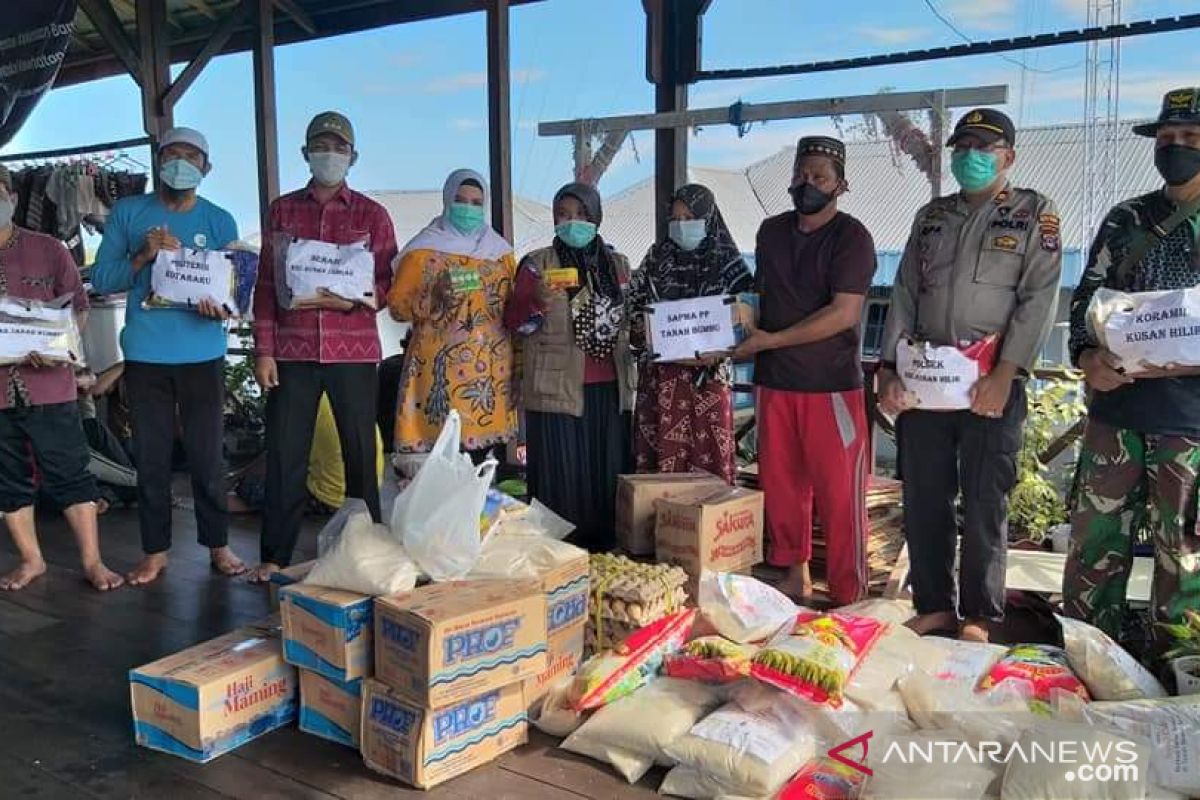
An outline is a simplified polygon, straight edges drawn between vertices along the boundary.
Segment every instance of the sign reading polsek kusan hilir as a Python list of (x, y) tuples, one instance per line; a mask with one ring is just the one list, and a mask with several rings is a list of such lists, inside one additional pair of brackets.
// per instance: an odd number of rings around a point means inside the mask
[(722, 295), (682, 300), (661, 302), (649, 305), (646, 315), (646, 323), (655, 362), (669, 362), (693, 359), (699, 355), (725, 352), (730, 350), (737, 344), (730, 298)]

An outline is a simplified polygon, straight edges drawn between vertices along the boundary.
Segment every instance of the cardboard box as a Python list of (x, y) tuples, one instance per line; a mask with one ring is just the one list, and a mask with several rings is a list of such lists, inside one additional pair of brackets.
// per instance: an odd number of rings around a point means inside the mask
[(285, 660), (298, 667), (316, 672), (340, 682), (347, 682), (371, 675), (373, 663), (372, 632), (373, 597), (356, 593), (305, 584), (296, 584), (282, 588), (280, 594), (283, 625), (283, 647)]
[(270, 619), (259, 625), (247, 626), (133, 670), (129, 674), (136, 743), (202, 764), (277, 728), (293, 723), (297, 716), (297, 673), (282, 657), (278, 630)]
[(464, 581), (435, 584), (390, 597), (375, 599), (375, 655), (376, 677), (406, 699), (424, 708), (437, 708), (471, 698), (495, 688), (523, 681), (547, 669), (547, 605), (540, 581)]
[(346, 682), (340, 682), (308, 670), (300, 670), (300, 695), (299, 728), (303, 731), (357, 749), (360, 740), (362, 679)]
[(367, 767), (419, 788), (427, 789), (482, 765), (527, 742), (527, 716), (522, 684), (517, 683), (491, 690), (437, 710), (432, 710), (413, 704), (379, 681), (368, 678), (364, 684), (361, 752)]
[(581, 619), (549, 635), (548, 642), (548, 664), (545, 670), (525, 682), (525, 698), (530, 711), (560, 679), (574, 675), (583, 659), (585, 641), (586, 619)]
[(688, 501), (709, 495), (727, 486), (720, 478), (705, 472), (641, 475), (624, 475), (618, 477), (616, 507), (616, 534), (619, 548), (632, 555), (651, 555), (655, 553), (655, 502), (662, 499), (674, 499)]
[(741, 572), (763, 560), (764, 493), (742, 488), (727, 488), (723, 491), (693, 501), (661, 500), (656, 503), (656, 555), (659, 562), (680, 565), (690, 577), (687, 589), (690, 598), (697, 599), (699, 580), (703, 571)]
[(316, 564), (315, 560), (305, 562), (290, 566), (272, 574), (269, 580), (268, 586), (270, 598), (270, 606), (273, 611), (279, 611), (279, 592), (281, 588), (304, 580)]

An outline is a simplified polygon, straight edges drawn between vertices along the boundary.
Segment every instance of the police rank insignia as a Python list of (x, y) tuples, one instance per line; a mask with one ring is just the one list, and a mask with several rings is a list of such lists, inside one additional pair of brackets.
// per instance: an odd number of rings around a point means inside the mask
[(1011, 251), (1016, 251), (1019, 241), (1016, 237), (1009, 235), (1004, 235), (993, 238), (992, 245), (994, 248)]

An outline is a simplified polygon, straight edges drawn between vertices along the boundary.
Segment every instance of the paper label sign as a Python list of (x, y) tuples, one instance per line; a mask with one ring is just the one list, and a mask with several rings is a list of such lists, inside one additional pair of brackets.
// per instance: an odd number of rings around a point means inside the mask
[(160, 251), (152, 265), (151, 288), (155, 304), (171, 306), (195, 306), (202, 300), (209, 300), (231, 311), (235, 305), (233, 295), (235, 267), (230, 253), (217, 250), (202, 250), (185, 248), (177, 251)]
[(1094, 295), (1088, 314), (1097, 338), (1124, 363), (1129, 371), (1135, 373), (1143, 366), (1170, 367), (1200, 367), (1200, 286), (1182, 290), (1135, 293), (1124, 293), (1102, 288)]
[(0, 364), (22, 363), (32, 352), (49, 360), (71, 363), (80, 363), (81, 344), (72, 309), (69, 305), (64, 307), (51, 307), (40, 303), (24, 302), (11, 298), (2, 298), (0, 302)]
[(323, 290), (350, 301), (375, 306), (374, 276), (375, 260), (370, 250), (362, 243), (339, 245), (319, 241), (296, 239), (287, 248), (285, 271), (285, 280), (294, 304), (317, 298)]
[(970, 390), (980, 377), (980, 364), (955, 347), (938, 346), (901, 339), (897, 347), (897, 369), (907, 391), (914, 395), (917, 409), (939, 411), (963, 410), (971, 408)]
[(735, 347), (737, 343), (730, 299), (725, 295), (705, 297), (651, 304), (646, 313), (646, 323), (651, 349), (657, 362), (669, 362), (693, 359), (698, 355), (725, 352)]

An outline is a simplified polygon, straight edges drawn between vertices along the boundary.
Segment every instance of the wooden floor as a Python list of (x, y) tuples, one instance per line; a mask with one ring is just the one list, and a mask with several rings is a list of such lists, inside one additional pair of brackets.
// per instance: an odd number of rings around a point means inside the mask
[[(150, 587), (124, 588), (101, 596), (82, 581), (70, 532), (56, 515), (39, 515), (42, 544), (50, 566), (48, 575), (20, 593), (0, 593), (0, 798), (134, 798), (184, 800), (195, 798), (338, 798), (364, 800), (425, 797), (434, 800), (618, 798), (651, 798), (663, 773), (656, 770), (638, 786), (629, 786), (609, 769), (556, 749), (556, 742), (533, 731), (528, 746), (426, 793), (415, 791), (366, 770), (356, 752), (293, 729), (276, 731), (204, 766), (137, 747), (132, 737), (127, 670), (267, 615), (270, 606), (266, 589), (218, 576), (209, 569), (206, 551), (197, 546), (191, 510), (176, 508), (174, 548), (166, 577)], [(136, 511), (114, 510), (101, 519), (103, 548), (110, 567), (123, 572), (133, 567), (140, 555)], [(231, 544), (247, 561), (257, 556), (257, 516), (235, 521)], [(6, 533), (0, 536), (0, 568), (6, 571), (17, 562)], [(313, 521), (303, 535), (298, 559), (313, 554), (317, 524)]]

